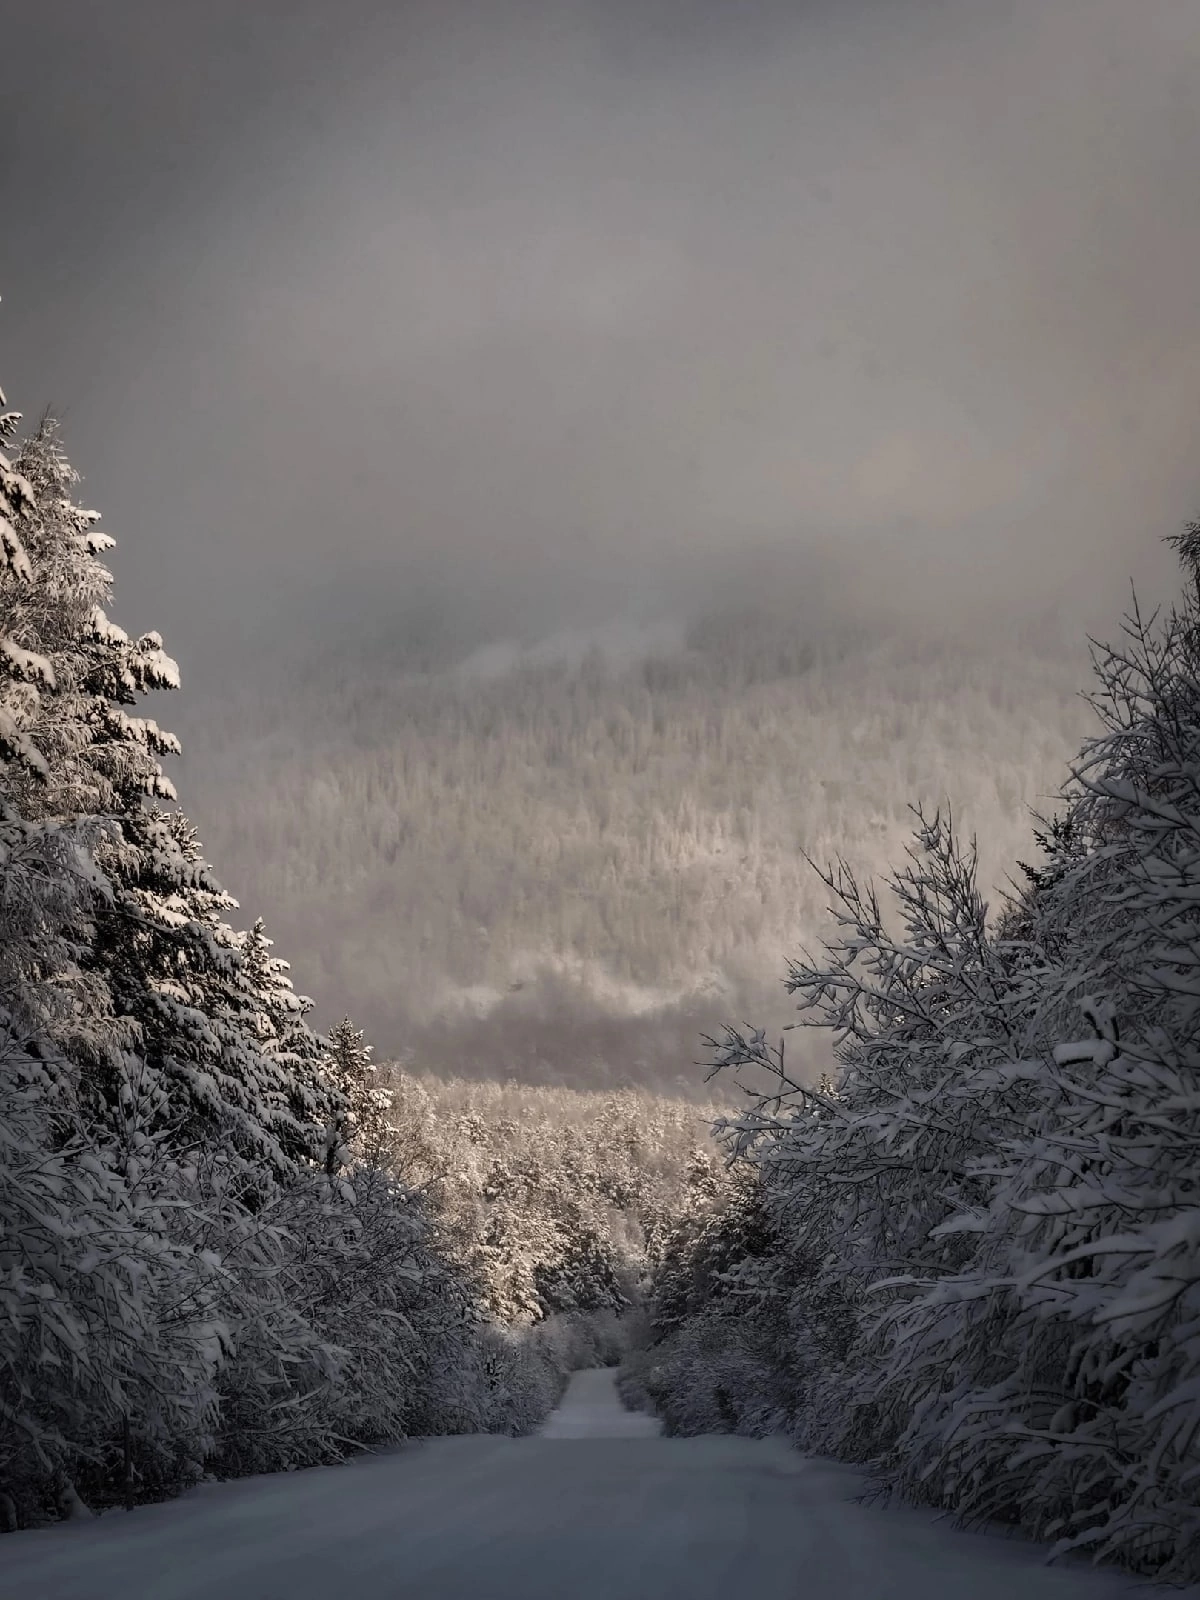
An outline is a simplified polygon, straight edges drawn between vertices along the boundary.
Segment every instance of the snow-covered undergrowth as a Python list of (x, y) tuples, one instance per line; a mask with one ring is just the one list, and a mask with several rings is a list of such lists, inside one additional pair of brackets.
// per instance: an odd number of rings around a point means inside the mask
[(1097, 734), (1085, 744), (1023, 888), (992, 918), (978, 890), (975, 849), (961, 846), (947, 816), (919, 816), (915, 844), (881, 900), (841, 862), (823, 875), (838, 931), (821, 955), (794, 961), (787, 981), (806, 1023), (829, 1033), (839, 1073), (814, 1090), (761, 1034), (730, 1032), (714, 1045), (713, 1066), (771, 1080), (725, 1128), (745, 1175), (732, 1201), (689, 1223), (667, 1247), (657, 1273), (649, 1339), (629, 1372), (677, 1431), (788, 1429), (803, 1447), (873, 1465), (905, 1494), (979, 1520), (1009, 1522), (1056, 1544), (1175, 1580), (1200, 1576), (1200, 628), (1200, 526), (1178, 538), (1186, 590), (1164, 619), (1129, 615), (1118, 646), (1095, 649)]

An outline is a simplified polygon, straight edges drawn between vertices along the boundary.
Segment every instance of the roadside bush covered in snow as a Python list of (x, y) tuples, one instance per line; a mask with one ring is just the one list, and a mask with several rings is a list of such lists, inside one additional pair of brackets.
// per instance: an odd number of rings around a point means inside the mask
[(791, 1378), (786, 1324), (777, 1283), (780, 1240), (758, 1184), (742, 1172), (732, 1193), (720, 1188), (705, 1194), (667, 1239), (655, 1267), (643, 1334), (625, 1361), (620, 1385), (627, 1402), (658, 1413), (668, 1434), (731, 1432), (760, 1437), (786, 1426)]
[(678, 1307), (639, 1358), (645, 1386), (681, 1428), (753, 1426), (765, 1389), (800, 1445), (876, 1465), (902, 1491), (972, 1518), (1004, 1520), (1047, 1540), (1174, 1580), (1200, 1574), (1200, 785), (1200, 527), (1180, 538), (1185, 595), (1164, 619), (1128, 616), (1120, 644), (1094, 651), (1100, 732), (1085, 745), (1023, 890), (991, 921), (977, 888), (974, 850), (961, 847), (947, 818), (918, 816), (915, 844), (882, 903), (842, 862), (823, 875), (838, 929), (822, 957), (794, 962), (788, 980), (805, 1024), (828, 1030), (839, 1073), (818, 1090), (794, 1080), (763, 1034), (731, 1032), (714, 1044), (713, 1067), (741, 1072), (756, 1092), (724, 1133), (751, 1171), (772, 1239), (764, 1254), (746, 1242), (708, 1276), (703, 1238), (683, 1253), (693, 1297), (679, 1295), (679, 1262), (659, 1267), (658, 1304)]

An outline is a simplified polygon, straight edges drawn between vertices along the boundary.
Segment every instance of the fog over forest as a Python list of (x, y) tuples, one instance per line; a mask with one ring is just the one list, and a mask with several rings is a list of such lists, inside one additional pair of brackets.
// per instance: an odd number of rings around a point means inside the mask
[(421, 1067), (544, 1081), (696, 1083), (700, 1036), (732, 1016), (781, 1025), (791, 1008), (781, 986), (785, 954), (820, 937), (828, 897), (803, 853), (824, 861), (839, 852), (879, 873), (900, 854), (911, 830), (910, 802), (952, 802), (963, 825), (979, 828), (985, 881), (998, 882), (1029, 849), (1029, 805), (1045, 804), (1084, 721), (1078, 658), (1025, 646), (1010, 653), (955, 644), (808, 637), (797, 621), (758, 612), (724, 614), (694, 624), (678, 648), (628, 659), (636, 635), (598, 635), (581, 662), (570, 659), (568, 641), (509, 660), (496, 648), (435, 675), (363, 668), (331, 682), (305, 677), (303, 694), (284, 703), (251, 690), (207, 711), (186, 736), (185, 787), (224, 874), (271, 905), (274, 931), (318, 995), (339, 996), (387, 1047)]
[(1196, 510), (1198, 44), (1194, 0), (751, 0), (608, 0), (175, 6), (136, 0), (94, 10), (50, 2), (8, 23), (0, 92), (14, 129), (0, 248), (0, 342), (9, 392), (65, 413), (72, 457), (120, 540), (115, 565), (125, 626), (159, 629), (184, 671), (181, 703), (159, 713), (185, 740), (179, 791), (221, 876), (252, 918), (261, 912), (326, 1023), (348, 1009), (389, 1055), (445, 1072), (595, 1083), (690, 1080), (700, 1032), (726, 1018), (785, 1021), (784, 958), (822, 931), (823, 899), (803, 852), (880, 871), (903, 845), (910, 802), (945, 803), (981, 838), (985, 883), (1003, 883), (1087, 724), (1085, 626), (1111, 632), (1131, 576), (1153, 598), (1166, 568), (1158, 541)]

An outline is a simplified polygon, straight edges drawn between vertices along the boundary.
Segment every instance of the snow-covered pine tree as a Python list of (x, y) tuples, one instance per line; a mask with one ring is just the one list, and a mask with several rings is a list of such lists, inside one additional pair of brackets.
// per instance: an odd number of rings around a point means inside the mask
[(255, 1036), (263, 1052), (287, 1072), (291, 1109), (303, 1125), (326, 1124), (341, 1109), (338, 1092), (325, 1069), (326, 1043), (306, 1022), (315, 1002), (295, 990), (289, 963), (271, 953), (274, 943), (267, 935), (264, 920), (260, 917), (240, 939), (243, 977), (256, 1007), (253, 1022)]
[[(72, 497), (78, 480), (61, 448), (57, 427), (47, 420), (13, 462), (38, 507), (22, 543), (41, 576), (20, 618), (29, 644), (51, 672), (55, 693), (41, 693), (27, 718), (30, 733), (53, 775), (39, 790), (26, 782), (26, 808), (42, 818), (90, 815), (107, 825), (94, 853), (111, 891), (98, 916), (90, 968), (109, 988), (114, 1009), (138, 1032), (145, 1060), (168, 1079), (171, 1115), (181, 1140), (219, 1136), (254, 1160), (265, 1153), (277, 1169), (317, 1156), (329, 1109), (315, 1049), (263, 1050), (255, 1034), (260, 1008), (243, 966), (242, 940), (225, 920), (237, 904), (218, 885), (185, 818), (162, 807), (176, 798), (160, 758), (178, 751), (176, 739), (133, 710), (146, 692), (177, 687), (179, 674), (154, 633), (132, 640), (106, 616), (113, 579), (99, 558), (113, 543)], [(90, 1085), (100, 1107), (112, 1104), (113, 1085), (98, 1068)]]
[(71, 757), (109, 738), (92, 701), (74, 678), (63, 647), (81, 632), (90, 636), (100, 581), (92, 516), (64, 505), (58, 492), (65, 467), (43, 428), (39, 451), (52, 451), (54, 474), (42, 474), (43, 453), (25, 448), (15, 462), (3, 461), (4, 546), (9, 558), (0, 579), (0, 634), (8, 641), (0, 668), (7, 762), (0, 776), (0, 1106), (0, 1265), (4, 1284), (0, 1336), (0, 1477), (19, 1520), (35, 1518), (54, 1502), (79, 1506), (72, 1480), (82, 1472), (104, 1476), (107, 1450), (136, 1414), (142, 1464), (176, 1479), (199, 1447), (211, 1406), (207, 1331), (186, 1317), (161, 1318), (163, 1305), (181, 1306), (182, 1275), (195, 1265), (161, 1236), (161, 1222), (130, 1164), (135, 1152), (121, 1139), (131, 1126), (132, 1104), (124, 1091), (116, 1096), (117, 1120), (98, 1127), (90, 1113), (94, 1074), (103, 1068), (119, 1083), (129, 1063), (130, 1032), (113, 1014), (107, 984), (90, 962), (97, 921), (111, 899), (111, 886), (94, 861), (108, 827), (93, 786), (74, 787)]
[[(53, 668), (44, 656), (21, 641), (31, 633), (28, 616), (35, 593), (32, 566), (24, 539), (36, 516), (37, 507), (33, 489), (25, 475), (17, 469), (4, 451), (21, 420), (20, 413), (5, 409), (0, 412), (0, 593), (3, 597), (3, 631), (0, 640), (0, 758), (7, 763), (16, 759), (40, 774), (45, 772), (44, 759), (27, 731), (38, 696), (38, 686), (53, 684)], [(8, 405), (0, 390), (0, 408)]]
[[(337, 1361), (285, 1295), (291, 1244), (279, 1218), (278, 1186), (318, 1161), (324, 1131), (341, 1102), (319, 1069), (319, 1050), (281, 997), (281, 970), (255, 972), (226, 917), (235, 904), (211, 877), (187, 818), (163, 807), (174, 795), (159, 762), (177, 743), (133, 710), (142, 693), (178, 682), (156, 634), (133, 641), (107, 619), (112, 577), (98, 558), (112, 544), (72, 497), (76, 481), (52, 423), (44, 423), (7, 470), (19, 489), (21, 568), (6, 630), (25, 654), (5, 657), (29, 680), (28, 661), (41, 660), (37, 680), (4, 697), (34, 758), (11, 763), (4, 779), (8, 806), (50, 840), (87, 830), (86, 864), (94, 885), (86, 919), (77, 921), (71, 996), (92, 995), (92, 1015), (57, 1054), (91, 1161), (104, 1176), (108, 1221), (154, 1246), (155, 1266), (123, 1309), (141, 1320), (109, 1367), (113, 1404), (76, 1431), (98, 1442), (79, 1457), (101, 1488), (107, 1439), (132, 1437), (141, 1479), (165, 1482), (212, 1447), (219, 1400), (229, 1420), (254, 1408), (259, 1464), (283, 1464), (279, 1405), (328, 1383)], [(260, 1356), (256, 1372), (273, 1371), (275, 1382), (236, 1389), (251, 1365), (231, 1360), (234, 1349)], [(275, 1020), (271, 1038), (259, 1037), (264, 1016)]]
[(324, 1158), (326, 1172), (332, 1176), (340, 1166), (353, 1162), (365, 1162), (373, 1167), (380, 1164), (394, 1130), (390, 1118), (393, 1094), (381, 1086), (373, 1058), (373, 1047), (365, 1042), (365, 1034), (346, 1017), (331, 1031), (323, 1064), (324, 1075), (337, 1091), (340, 1100), (326, 1131)]

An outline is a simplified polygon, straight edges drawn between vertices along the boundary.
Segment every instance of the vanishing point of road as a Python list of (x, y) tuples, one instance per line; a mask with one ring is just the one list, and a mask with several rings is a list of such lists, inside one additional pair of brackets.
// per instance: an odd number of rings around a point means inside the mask
[(0, 1538), (0, 1597), (4, 1600), (739, 1600), (1108, 1600), (1145, 1590), (1125, 1575), (1081, 1566), (1046, 1567), (1044, 1549), (997, 1534), (961, 1532), (929, 1512), (862, 1503), (863, 1479), (857, 1470), (802, 1456), (781, 1439), (662, 1438), (654, 1420), (622, 1409), (609, 1370), (576, 1373), (562, 1404), (536, 1437), (465, 1436), (420, 1442), (338, 1466), (203, 1486), (177, 1501)]

